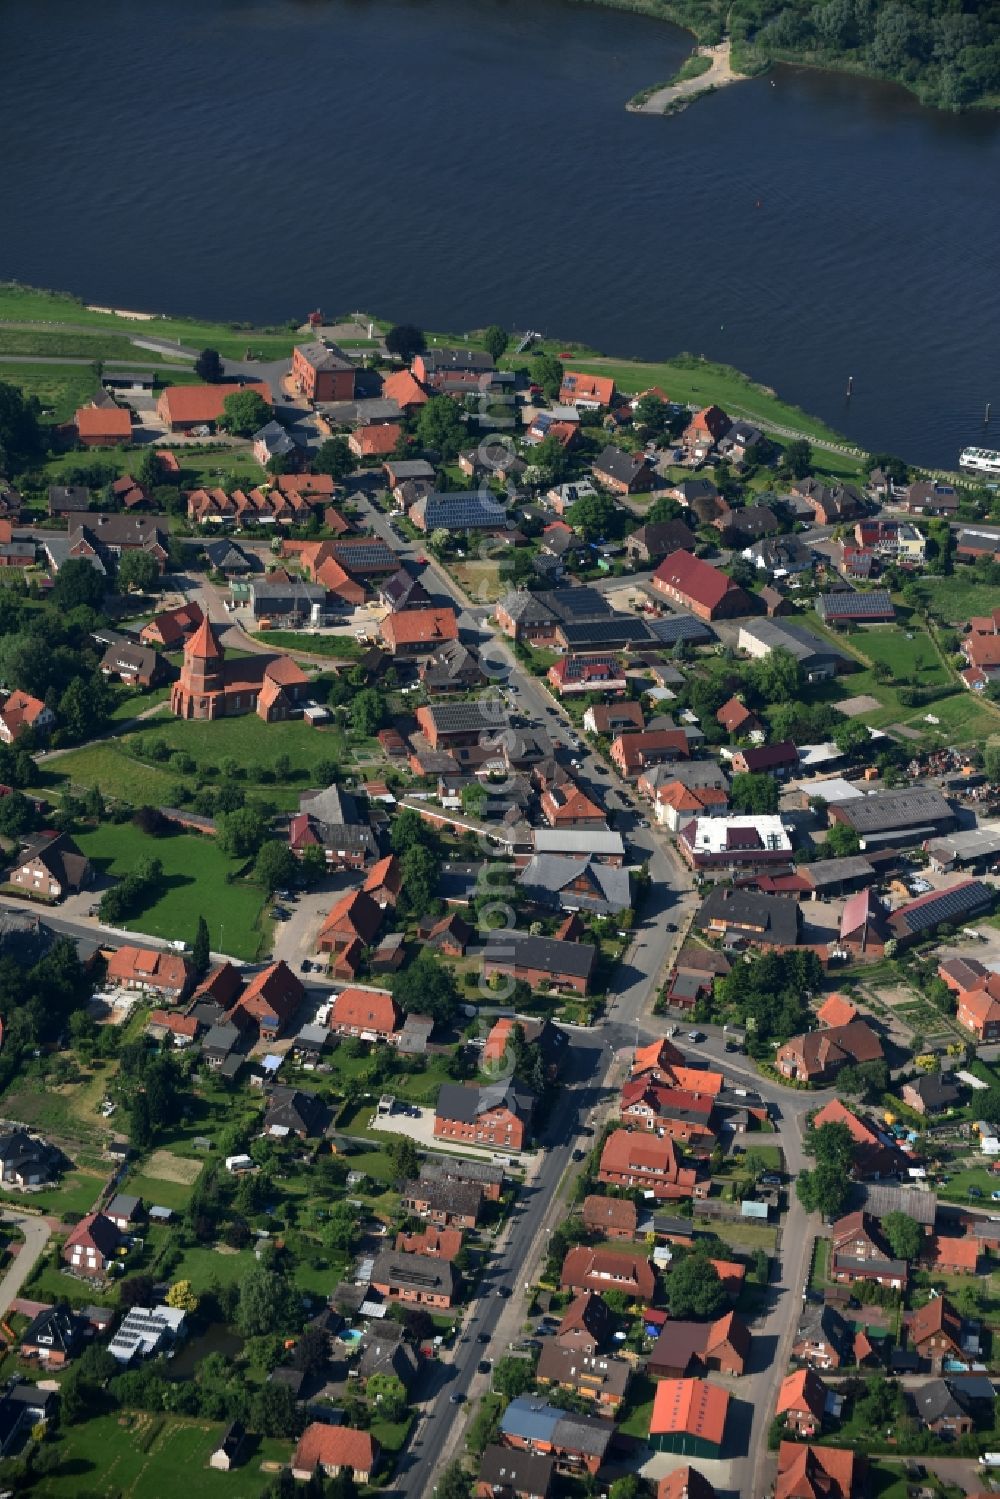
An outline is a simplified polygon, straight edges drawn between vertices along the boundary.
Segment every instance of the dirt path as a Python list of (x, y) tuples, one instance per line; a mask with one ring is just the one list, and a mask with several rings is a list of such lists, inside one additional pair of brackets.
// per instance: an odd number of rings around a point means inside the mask
[(630, 111), (654, 114), (662, 114), (685, 106), (702, 93), (717, 89), (742, 80), (745, 76), (734, 71), (731, 64), (731, 44), (728, 37), (717, 46), (697, 48), (693, 56), (709, 58), (711, 67), (697, 77), (690, 78), (656, 89), (642, 102), (630, 101), (627, 107)]
[(17, 1224), (24, 1234), (25, 1244), (14, 1258), (0, 1282), (0, 1316), (5, 1315), (11, 1303), (16, 1297), (43, 1252), (51, 1234), (51, 1226), (45, 1218), (19, 1213), (12, 1209), (6, 1209), (1, 1216), (4, 1222)]

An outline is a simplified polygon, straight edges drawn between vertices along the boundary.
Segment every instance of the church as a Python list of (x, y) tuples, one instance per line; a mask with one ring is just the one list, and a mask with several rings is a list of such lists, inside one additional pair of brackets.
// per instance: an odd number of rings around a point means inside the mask
[(171, 692), (170, 709), (177, 716), (186, 719), (211, 720), (255, 713), (267, 723), (288, 719), (307, 696), (308, 677), (287, 655), (254, 655), (229, 661), (206, 617), (185, 645), (183, 665)]

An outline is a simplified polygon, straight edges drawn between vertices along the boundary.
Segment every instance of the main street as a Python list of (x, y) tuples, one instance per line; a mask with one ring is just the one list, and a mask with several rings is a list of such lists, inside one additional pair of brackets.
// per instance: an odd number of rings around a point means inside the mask
[[(573, 1029), (570, 1070), (539, 1145), (543, 1158), (492, 1255), (455, 1349), (426, 1375), (419, 1422), (396, 1476), (394, 1492), (415, 1498), (432, 1494), (435, 1479), (450, 1458), (463, 1452), (467, 1417), (489, 1386), (489, 1375), (478, 1372), (479, 1361), (500, 1359), (525, 1323), (524, 1290), (536, 1280), (552, 1229), (565, 1218), (573, 1150), (593, 1147), (587, 1117), (606, 1118), (635, 1046), (665, 1035), (670, 1023), (651, 1013), (660, 980), (689, 923), (696, 899), (690, 876), (657, 826), (650, 826), (634, 793), (577, 733), (564, 709), (540, 680), (523, 669), (507, 642), (488, 625), (490, 609), (478, 604), (429, 556), (424, 585), (455, 606), (464, 638), (474, 637), (486, 658), (507, 668), (497, 679), (509, 690), (514, 722), (544, 728), (559, 745), (559, 758), (575, 760), (574, 774), (609, 810), (630, 846), (633, 861), (647, 863), (652, 884), (632, 941), (615, 971), (607, 993), (607, 1019), (591, 1030)], [(752, 1065), (727, 1053), (721, 1028), (705, 1026), (706, 1041), (694, 1047), (674, 1038), (692, 1062), (717, 1065), (733, 1083), (747, 1082), (783, 1116), (780, 1136), (790, 1188), (788, 1209), (763, 1308), (755, 1320), (751, 1369), (733, 1388), (734, 1413), (727, 1457), (704, 1467), (717, 1470), (717, 1492), (756, 1498), (767, 1491), (774, 1463), (767, 1450), (767, 1435), (780, 1381), (787, 1364), (810, 1264), (815, 1226), (795, 1196), (794, 1179), (805, 1164), (801, 1131), (806, 1113), (824, 1101), (824, 1094), (802, 1094), (758, 1076)], [(427, 556), (423, 545), (400, 536), (376, 507), (363, 497), (359, 504), (364, 521), (409, 563)], [(668, 1471), (677, 1461), (663, 1458), (651, 1461), (650, 1470)], [(511, 1292), (509, 1299), (498, 1294), (498, 1286)], [(452, 1404), (455, 1392), (467, 1403)]]

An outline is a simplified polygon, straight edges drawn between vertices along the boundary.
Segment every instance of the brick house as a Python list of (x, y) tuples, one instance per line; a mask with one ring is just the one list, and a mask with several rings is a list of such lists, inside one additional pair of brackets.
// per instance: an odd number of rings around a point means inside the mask
[(543, 1345), (535, 1372), (536, 1383), (543, 1386), (552, 1385), (572, 1392), (592, 1402), (600, 1409), (614, 1412), (621, 1406), (627, 1391), (633, 1367), (627, 1360), (602, 1353), (583, 1355), (548, 1338)]
[(937, 1296), (922, 1307), (908, 1314), (905, 1318), (908, 1345), (930, 1368), (933, 1373), (940, 1374), (946, 1360), (955, 1360), (964, 1364), (968, 1359), (963, 1343), (963, 1320), (945, 1296)]
[(419, 1232), (398, 1232), (394, 1243), (396, 1251), (421, 1255), (427, 1257), (453, 1261), (463, 1246), (463, 1234), (461, 1229), (453, 1228), (440, 1228), (431, 1224)]
[(91, 875), (90, 861), (67, 834), (50, 835), (41, 834), (32, 837), (24, 845), (18, 857), (18, 863), (10, 869), (8, 876), (10, 883), (29, 894), (38, 893), (49, 899), (57, 901), (86, 887), (89, 883)]
[(367, 1484), (378, 1467), (380, 1451), (378, 1442), (370, 1433), (345, 1426), (332, 1426), (322, 1422), (311, 1422), (299, 1439), (290, 1463), (292, 1475), (296, 1480), (307, 1481), (319, 1470), (327, 1477), (336, 1477), (342, 1473), (350, 1474), (356, 1484)]
[(371, 1286), (383, 1296), (399, 1302), (443, 1309), (449, 1309), (457, 1299), (460, 1287), (460, 1276), (451, 1263), (438, 1257), (406, 1253), (395, 1250), (386, 1250), (377, 1255), (371, 1273)]
[(62, 1259), (75, 1273), (94, 1279), (104, 1279), (122, 1244), (122, 1235), (113, 1222), (101, 1212), (87, 1214), (70, 1232), (62, 1248)]
[(690, 758), (690, 742), (684, 729), (646, 730), (621, 734), (613, 740), (610, 750), (611, 757), (616, 767), (625, 779), (634, 779), (643, 771), (654, 765)]
[(170, 432), (184, 432), (198, 426), (214, 428), (224, 413), (225, 402), (228, 397), (244, 390), (255, 391), (269, 406), (273, 404), (271, 389), (265, 382), (248, 382), (247, 384), (229, 383), (167, 386), (157, 400), (157, 414)]
[(692, 1146), (711, 1146), (716, 1138), (711, 1120), (715, 1099), (711, 1094), (701, 1094), (685, 1089), (660, 1085), (647, 1080), (640, 1079), (623, 1084), (620, 1105), (620, 1116), (624, 1125), (656, 1133)]
[(850, 1334), (843, 1318), (834, 1306), (807, 1301), (803, 1304), (791, 1352), (793, 1359), (810, 1367), (823, 1370), (836, 1369), (848, 1361), (850, 1349)]
[(885, 1059), (880, 1039), (864, 1020), (856, 1020), (845, 1026), (831, 1027), (793, 1037), (783, 1044), (776, 1053), (775, 1064), (782, 1075), (801, 1081), (814, 1082), (831, 1080), (846, 1064), (858, 1064)]
[(185, 996), (193, 977), (193, 972), (186, 960), (175, 952), (163, 949), (148, 949), (126, 945), (115, 950), (108, 961), (107, 972), (108, 980), (123, 988), (157, 996), (164, 1000), (178, 1002)]
[(882, 1238), (875, 1219), (865, 1212), (855, 1211), (838, 1220), (831, 1229), (830, 1278), (836, 1282), (852, 1284), (863, 1281), (869, 1281), (888, 1289), (901, 1290), (905, 1288), (908, 1278), (907, 1262), (894, 1259)]
[(409, 1211), (415, 1213), (437, 1227), (455, 1227), (461, 1229), (474, 1229), (479, 1221), (485, 1196), (479, 1183), (471, 1181), (431, 1179), (423, 1175), (418, 1181), (404, 1183), (401, 1189), (401, 1203)]
[(517, 1452), (493, 1442), (483, 1452), (474, 1489), (475, 1499), (548, 1499), (553, 1482), (554, 1462), (550, 1456), (524, 1451)]
[(608, 827), (605, 810), (582, 790), (573, 780), (567, 780), (547, 785), (540, 798), (540, 811), (551, 828), (602, 831)]
[(555, 1332), (555, 1340), (561, 1346), (575, 1350), (581, 1354), (592, 1355), (610, 1340), (613, 1329), (613, 1318), (599, 1293), (589, 1290), (576, 1295), (566, 1310)]
[(859, 1499), (865, 1491), (866, 1459), (849, 1449), (801, 1444), (797, 1442), (781, 1442), (778, 1453), (778, 1472), (773, 1491), (774, 1499), (800, 1499), (804, 1495), (822, 1496), (826, 1499)]
[(599, 1179), (606, 1184), (651, 1191), (657, 1199), (703, 1196), (707, 1194), (707, 1184), (698, 1184), (695, 1169), (681, 1166), (674, 1142), (668, 1138), (662, 1139), (623, 1129), (614, 1132), (608, 1137), (601, 1155)]
[(592, 474), (603, 487), (615, 493), (625, 495), (649, 491), (652, 486), (653, 470), (644, 454), (628, 452), (609, 444), (592, 463)]
[(85, 405), (76, 411), (74, 421), (78, 441), (85, 447), (111, 447), (130, 444), (132, 436), (132, 412), (126, 407)]
[(677, 1379), (712, 1371), (734, 1376), (743, 1375), (750, 1356), (751, 1338), (745, 1323), (735, 1312), (731, 1311), (710, 1323), (669, 1319), (661, 1331), (646, 1364), (648, 1374), (655, 1379)]
[(494, 974), (505, 974), (517, 979), (523, 979), (534, 988), (545, 987), (587, 995), (597, 960), (597, 949), (587, 942), (567, 942), (510, 930), (490, 931), (483, 953), (482, 972), (487, 979)]
[(355, 368), (349, 357), (336, 346), (318, 342), (294, 347), (289, 380), (295, 390), (309, 401), (318, 402), (353, 401), (355, 394)]
[(15, 689), (0, 698), (0, 743), (9, 744), (15, 743), (29, 728), (38, 739), (44, 741), (57, 721), (55, 715), (42, 700), (20, 689)]
[(584, 1472), (596, 1475), (604, 1463), (615, 1434), (615, 1424), (593, 1416), (576, 1414), (548, 1404), (534, 1394), (512, 1399), (501, 1417), (500, 1436), (505, 1447), (553, 1456), (558, 1471), (568, 1474)]
[(973, 1033), (980, 1042), (988, 1043), (1000, 1040), (1000, 1000), (997, 996), (1000, 991), (1000, 976), (991, 975), (981, 988), (959, 992), (956, 1015), (959, 1024)]
[(394, 656), (429, 655), (448, 643), (458, 639), (458, 624), (454, 609), (447, 607), (409, 609), (387, 614), (380, 624), (380, 633), (387, 649)]
[(328, 1026), (337, 1035), (359, 1038), (368, 1041), (390, 1041), (402, 1026), (403, 1015), (388, 991), (350, 987), (344, 989), (335, 996), (329, 1015)]
[(565, 1256), (560, 1277), (560, 1288), (579, 1294), (588, 1291), (602, 1292), (614, 1289), (624, 1291), (628, 1297), (650, 1302), (656, 1293), (656, 1273), (652, 1262), (634, 1254), (598, 1247), (579, 1245), (570, 1249)]
[(701, 619), (709, 621), (719, 618), (731, 618), (756, 612), (752, 598), (727, 575), (687, 551), (679, 550), (666, 557), (653, 574), (652, 582), (654, 589)]
[(781, 1385), (775, 1411), (776, 1416), (783, 1416), (785, 1429), (792, 1431), (800, 1438), (806, 1439), (819, 1435), (826, 1406), (827, 1390), (819, 1376), (810, 1368), (804, 1368), (787, 1375)]
[(448, 1083), (441, 1086), (436, 1107), (433, 1133), (436, 1138), (489, 1145), (496, 1149), (521, 1151), (528, 1139), (535, 1102), (533, 1095), (514, 1079), (506, 1082), (479, 1087)]
[(262, 1039), (273, 1039), (288, 1026), (304, 1001), (305, 990), (301, 982), (284, 961), (279, 960), (253, 976), (234, 1005), (229, 1018), (240, 1028), (257, 1028)]
[(564, 373), (558, 399), (560, 405), (570, 405), (592, 409), (612, 406), (616, 392), (615, 382), (612, 378), (593, 375), (567, 369)]
[(630, 1200), (588, 1194), (584, 1201), (582, 1209), (582, 1221), (589, 1232), (598, 1234), (605, 1239), (618, 1238), (634, 1241), (637, 1233), (638, 1215), (635, 1203)]

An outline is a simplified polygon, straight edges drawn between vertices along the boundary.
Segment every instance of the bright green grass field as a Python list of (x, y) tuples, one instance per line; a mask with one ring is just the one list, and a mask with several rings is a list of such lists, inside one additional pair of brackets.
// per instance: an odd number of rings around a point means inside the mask
[(146, 1495), (162, 1499), (188, 1499), (195, 1495), (210, 1499), (217, 1495), (232, 1499), (256, 1499), (268, 1478), (261, 1470), (262, 1460), (287, 1464), (293, 1444), (279, 1439), (263, 1439), (247, 1461), (228, 1473), (210, 1470), (207, 1459), (218, 1444), (226, 1424), (138, 1413), (103, 1417), (64, 1430), (57, 1449), (64, 1460), (59, 1468), (33, 1486), (32, 1493), (58, 1499), (74, 1499), (83, 1492), (106, 1499)]
[(997, 604), (1000, 591), (994, 586), (976, 581), (976, 575), (972, 569), (959, 565), (951, 576), (915, 579), (911, 585), (919, 595), (923, 603), (951, 624), (962, 625), (975, 615), (988, 615)]
[[(211, 451), (200, 451), (193, 449), (178, 450), (178, 457), (184, 472), (191, 475), (196, 484), (215, 485), (228, 476), (249, 483), (261, 483), (266, 476), (264, 469), (256, 462), (248, 448), (225, 448)], [(113, 466), (117, 473), (134, 473), (140, 460), (141, 450), (92, 449), (64, 453), (52, 458), (44, 465), (44, 473), (49, 480), (57, 482), (66, 470)]]
[(36, 365), (4, 363), (0, 356), (0, 381), (12, 384), (37, 397), (48, 416), (59, 423), (71, 419), (78, 408), (92, 397), (97, 386), (95, 374), (88, 365)]
[(130, 824), (106, 824), (78, 836), (78, 844), (103, 872), (121, 876), (135, 869), (141, 859), (154, 856), (163, 862), (165, 890), (155, 902), (126, 924), (127, 928), (163, 938), (194, 941), (199, 915), (207, 917), (212, 948), (249, 961), (256, 957), (263, 937), (258, 922), (264, 902), (264, 890), (243, 881), (228, 883), (226, 877), (241, 868), (243, 861), (223, 856), (212, 839), (189, 834), (153, 839)]

